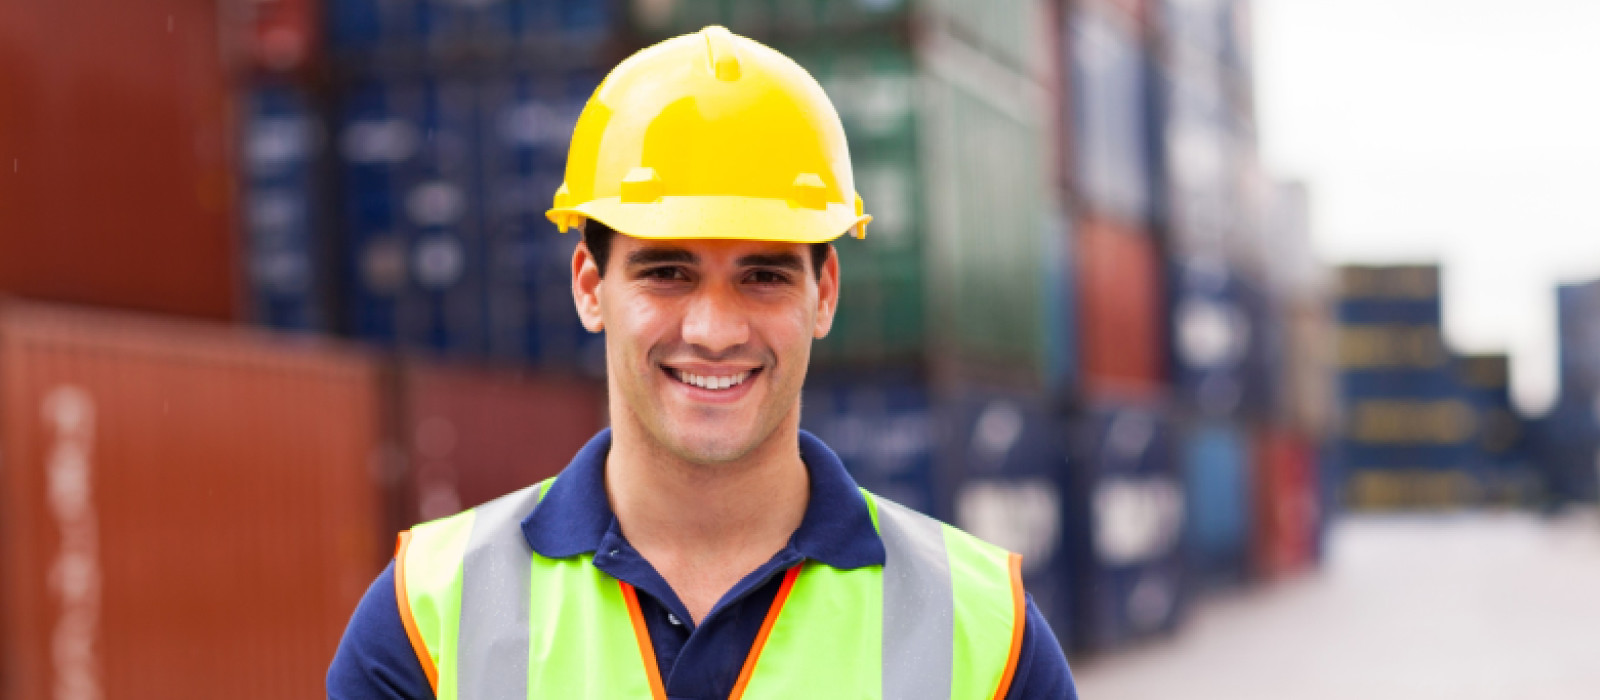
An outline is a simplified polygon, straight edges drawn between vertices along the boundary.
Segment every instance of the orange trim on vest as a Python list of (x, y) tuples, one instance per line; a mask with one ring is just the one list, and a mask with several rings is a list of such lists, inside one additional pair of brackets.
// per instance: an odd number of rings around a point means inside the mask
[(659, 667), (637, 597), (636, 591), (629, 583), (618, 580), (629, 613), (636, 639), (642, 655), (651, 691), (651, 696), (656, 700), (666, 700), (663, 681), (660, 676)]
[(438, 672), (431, 656), (427, 649), (410, 607), (405, 578), (404, 557), (410, 542), (411, 534), (408, 530), (398, 534), (395, 557), (394, 575), (397, 603), (403, 627), (435, 696), (438, 692)]
[(1006, 666), (994, 696), (994, 700), (1003, 700), (1009, 692), (1019, 660), (1026, 621), (1026, 595), (1022, 580), (1021, 555), (1013, 553), (1008, 556), (1013, 599), (1014, 615), (1014, 622), (1011, 643)]
[(791, 591), (803, 564), (793, 567), (787, 572), (752, 646), (736, 683), (730, 695), (730, 700), (740, 700), (752, 676), (759, 658), (771, 631)]

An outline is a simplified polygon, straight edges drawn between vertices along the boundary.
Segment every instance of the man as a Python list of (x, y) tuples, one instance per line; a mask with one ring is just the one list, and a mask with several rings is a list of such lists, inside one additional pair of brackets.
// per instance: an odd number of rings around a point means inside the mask
[(842, 126), (819, 85), (793, 62), (765, 46), (714, 27), (642, 50), (618, 66), (595, 92), (574, 131), (566, 176), (549, 216), (560, 228), (584, 231), (572, 261), (572, 290), (583, 324), (606, 337), (611, 428), (595, 437), (558, 477), (402, 535), (395, 561), (366, 592), (328, 673), (328, 695), (338, 699), (375, 698), (1073, 698), (1076, 692), (1059, 643), (1021, 588), (1019, 559), (945, 525), (858, 490), (832, 451), (797, 426), (811, 341), (828, 333), (839, 298), (839, 265), (830, 241), (849, 230), (861, 238), (870, 219), (855, 193)]

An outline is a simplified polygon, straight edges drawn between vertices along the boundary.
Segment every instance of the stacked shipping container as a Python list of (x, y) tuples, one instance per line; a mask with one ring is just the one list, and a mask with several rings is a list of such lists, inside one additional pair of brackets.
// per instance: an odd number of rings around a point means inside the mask
[(389, 536), (380, 534), (382, 490), (373, 475), (380, 447), (378, 379), (373, 361), (346, 351), (193, 325), (133, 319), (105, 313), (9, 304), (0, 306), (0, 444), (6, 449), (0, 492), (0, 698), (80, 697), (282, 698), (315, 696), (346, 619), (387, 554)]
[(1557, 291), (1559, 378), (1559, 392), (1556, 406), (1541, 420), (1536, 440), (1538, 453), (1556, 503), (1582, 502), (1593, 503), (1600, 495), (1600, 399), (1600, 281), (1561, 285)]

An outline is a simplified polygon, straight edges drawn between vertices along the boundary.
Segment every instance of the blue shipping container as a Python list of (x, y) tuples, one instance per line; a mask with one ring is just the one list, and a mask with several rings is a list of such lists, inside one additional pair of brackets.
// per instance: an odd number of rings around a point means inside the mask
[(316, 173), (323, 137), (308, 94), (297, 87), (264, 85), (251, 90), (245, 97), (243, 133), (245, 171), (242, 177), (246, 268), (254, 320), (271, 327), (293, 330), (328, 330), (331, 320), (325, 301), (322, 256), (324, 241), (319, 227), (321, 186)]
[(1185, 546), (1187, 568), (1197, 586), (1236, 584), (1243, 581), (1249, 572), (1253, 506), (1250, 467), (1252, 460), (1248, 436), (1236, 425), (1224, 421), (1203, 420), (1184, 426), (1180, 448), (1187, 499), (1187, 520)]
[(1558, 289), (1557, 304), (1561, 395), (1569, 400), (1581, 402), (1600, 397), (1600, 280), (1582, 284), (1561, 285)]
[(573, 128), (584, 105), (604, 74), (596, 68), (519, 72), (485, 82), (482, 94), (482, 151), (480, 156), (489, 251), (489, 278), (490, 352), (498, 356), (530, 360), (552, 367), (578, 367), (597, 375), (604, 370), (604, 336), (587, 332), (578, 320), (570, 292), (570, 260), (580, 236), (576, 231), (562, 235), (544, 216), (564, 176), (566, 152)]
[(407, 84), (360, 83), (346, 92), (339, 128), (350, 330), (358, 337), (383, 344), (453, 354), (479, 355), (486, 349), (485, 258), (477, 167), (477, 116), (475, 88), (469, 83), (431, 79)]
[(1278, 369), (1274, 317), (1262, 292), (1216, 257), (1194, 257), (1177, 262), (1170, 268), (1172, 369), (1177, 399), (1208, 416), (1244, 415), (1262, 417), (1272, 413)]
[(1071, 567), (1064, 518), (1069, 480), (1057, 416), (1034, 399), (1023, 395), (970, 389), (950, 401), (949, 438), (941, 468), (952, 487), (954, 524), (970, 533), (1003, 548), (1021, 554), (1024, 585), (1060, 640), (1069, 640), (1072, 632)]
[(1072, 420), (1069, 470), (1072, 480), (1068, 501), (1067, 534), (1072, 551), (1075, 645), (1088, 650), (1106, 649), (1173, 629), (1179, 620), (1187, 592), (1182, 560), (1186, 503), (1184, 480), (1176, 458), (1172, 426), (1163, 409), (1149, 406), (1106, 404), (1089, 408)]
[(1155, 162), (1159, 156), (1156, 121), (1152, 117), (1151, 65), (1136, 34), (1089, 6), (1075, 5), (1066, 15), (1068, 74), (1073, 82), (1066, 106), (1076, 126), (1072, 139), (1076, 157), (1075, 172), (1082, 195), (1093, 212), (1136, 226), (1146, 226), (1154, 220)]
[(860, 486), (916, 510), (938, 517), (940, 500), (935, 471), (935, 414), (927, 388), (913, 379), (862, 379), (854, 377), (809, 377), (803, 392), (802, 427), (819, 437), (835, 451)]

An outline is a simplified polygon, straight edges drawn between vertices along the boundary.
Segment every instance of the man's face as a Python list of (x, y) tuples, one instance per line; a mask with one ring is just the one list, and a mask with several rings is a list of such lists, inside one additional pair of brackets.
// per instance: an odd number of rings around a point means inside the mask
[(606, 330), (609, 383), (613, 395), (613, 422), (636, 422), (642, 435), (678, 458), (697, 463), (730, 462), (743, 457), (785, 428), (792, 431), (798, 426), (798, 401), (808, 363), (812, 339), (827, 335), (837, 299), (838, 264), (831, 254), (819, 280), (812, 269), (807, 245), (775, 242), (694, 240), (652, 241), (616, 235), (603, 280), (583, 245), (574, 256), (574, 291), (580, 315), (589, 330)]

